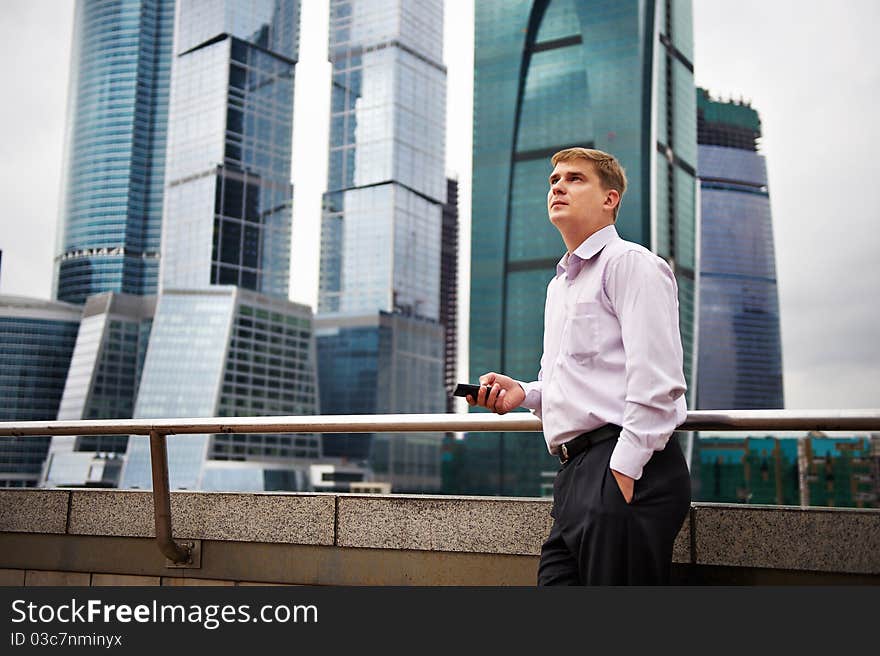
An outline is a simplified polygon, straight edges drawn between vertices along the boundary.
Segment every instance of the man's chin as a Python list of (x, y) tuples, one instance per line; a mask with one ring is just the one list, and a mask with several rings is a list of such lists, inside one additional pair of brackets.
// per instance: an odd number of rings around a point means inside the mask
[(548, 214), (550, 221), (555, 224), (563, 223), (570, 218), (570, 214), (562, 208), (557, 208), (555, 209), (551, 209)]

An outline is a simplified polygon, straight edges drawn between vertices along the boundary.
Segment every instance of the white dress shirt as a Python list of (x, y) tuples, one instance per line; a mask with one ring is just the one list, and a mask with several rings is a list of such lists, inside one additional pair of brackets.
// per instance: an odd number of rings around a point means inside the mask
[(562, 443), (609, 422), (623, 427), (612, 455), (609, 467), (638, 480), (654, 451), (662, 450), (676, 427), (686, 419), (685, 383), (678, 317), (677, 284), (668, 263), (642, 246), (620, 239), (613, 224), (597, 231), (558, 263), (556, 276), (549, 283), (546, 296), (543, 353), (537, 382), (520, 383), (527, 395), (522, 405), (541, 418), (549, 451), (555, 455)]

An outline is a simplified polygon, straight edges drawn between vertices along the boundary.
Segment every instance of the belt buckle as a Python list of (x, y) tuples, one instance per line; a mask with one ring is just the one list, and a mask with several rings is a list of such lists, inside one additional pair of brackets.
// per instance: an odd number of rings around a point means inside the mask
[(567, 446), (564, 442), (560, 448), (562, 455), (560, 458), (561, 463), (564, 464), (569, 460), (569, 456)]

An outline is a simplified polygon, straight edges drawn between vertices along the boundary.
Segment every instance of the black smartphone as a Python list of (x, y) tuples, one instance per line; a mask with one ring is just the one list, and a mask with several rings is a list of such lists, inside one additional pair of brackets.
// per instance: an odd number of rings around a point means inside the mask
[(471, 395), (476, 401), (481, 385), (465, 384), (456, 384), (453, 394), (455, 396), (465, 397)]

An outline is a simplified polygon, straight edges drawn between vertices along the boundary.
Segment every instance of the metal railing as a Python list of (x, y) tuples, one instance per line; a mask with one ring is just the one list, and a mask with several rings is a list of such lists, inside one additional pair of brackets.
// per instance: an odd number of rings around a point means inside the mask
[[(486, 413), (450, 414), (336, 415), (167, 419), (0, 422), (0, 436), (19, 437), (57, 435), (149, 435), (153, 488), (155, 535), (160, 550), (173, 564), (186, 566), (193, 561), (193, 545), (173, 541), (166, 442), (166, 435), (229, 433), (311, 433), (436, 432), (541, 432), (541, 421), (530, 414), (517, 412), (502, 416)], [(677, 428), (681, 431), (802, 430), (841, 431), (880, 431), (880, 409), (863, 410), (718, 410), (689, 412), (686, 420)]]

